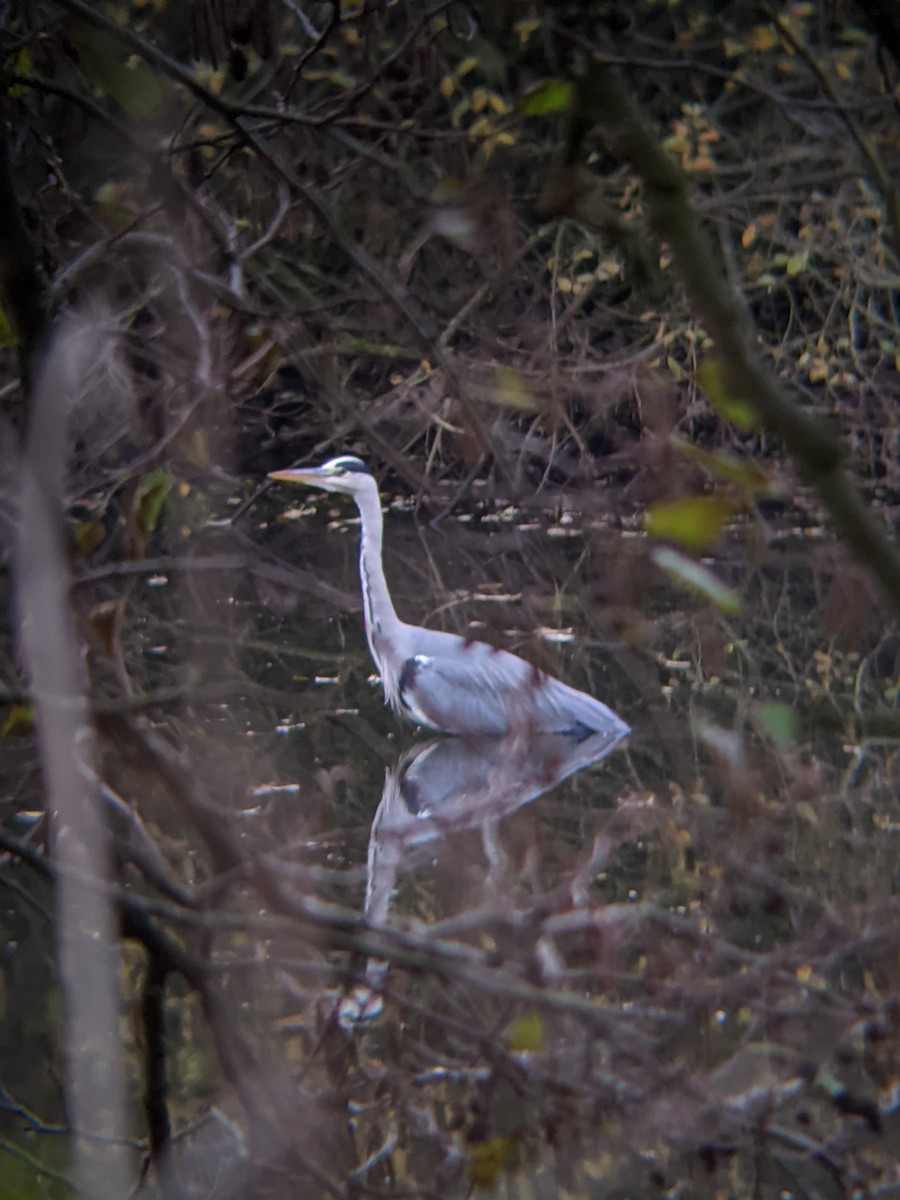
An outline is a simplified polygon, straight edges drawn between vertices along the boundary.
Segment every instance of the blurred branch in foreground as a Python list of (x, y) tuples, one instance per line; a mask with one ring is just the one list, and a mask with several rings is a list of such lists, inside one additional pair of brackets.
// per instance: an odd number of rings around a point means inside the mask
[(92, 323), (73, 319), (61, 326), (37, 374), (31, 399), (26, 442), (21, 463), (16, 541), (14, 558), (20, 639), (27, 665), (38, 728), (52, 856), (59, 876), (56, 897), (58, 966), (63, 994), (66, 1058), (66, 1104), (72, 1128), (105, 1135), (102, 1144), (75, 1139), (76, 1178), (85, 1195), (119, 1197), (126, 1193), (127, 1170), (124, 1151), (125, 1090), (119, 1033), (119, 959), (116, 920), (106, 889), (113, 869), (99, 795), (91, 782), (93, 749), (82, 651), (69, 601), (70, 580), (62, 528), (68, 409), (75, 400), (89, 360), (97, 354), (100, 334)]

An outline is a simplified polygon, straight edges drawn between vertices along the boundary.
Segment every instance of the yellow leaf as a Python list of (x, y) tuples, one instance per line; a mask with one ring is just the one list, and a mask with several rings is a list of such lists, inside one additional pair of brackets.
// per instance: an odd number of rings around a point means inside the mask
[(485, 1189), (493, 1187), (506, 1166), (514, 1146), (514, 1141), (511, 1137), (495, 1136), (482, 1141), (473, 1143), (470, 1149), (469, 1174), (470, 1181), (475, 1187)]
[(462, 61), (456, 69), (455, 75), (458, 79), (463, 77), (478, 67), (478, 60), (474, 57), (468, 57)]
[(544, 1049), (544, 1029), (543, 1022), (539, 1014), (533, 1010), (515, 1019), (506, 1030), (505, 1038), (508, 1049), (513, 1052), (538, 1052)]
[(106, 535), (106, 531), (102, 521), (95, 517), (84, 521), (80, 521), (75, 525), (74, 532), (75, 543), (81, 555), (87, 557), (102, 543)]
[(852, 73), (848, 64), (842, 60), (838, 60), (835, 64), (835, 71), (839, 78), (844, 82), (849, 82), (852, 78)]
[(760, 52), (770, 51), (778, 45), (779, 39), (775, 29), (771, 24), (757, 26), (752, 30), (749, 41), (749, 45), (752, 50)]
[(785, 269), (788, 276), (795, 277), (801, 273), (807, 267), (809, 259), (809, 252), (808, 249), (797, 253), (789, 257), (785, 265)]
[(663, 142), (664, 149), (677, 154), (686, 154), (690, 148), (690, 138), (685, 134), (676, 134), (666, 138)]
[(523, 18), (516, 22), (513, 27), (518, 35), (520, 43), (520, 45), (525, 45), (533, 33), (540, 29), (541, 24), (540, 20), (533, 18)]
[(534, 412), (537, 407), (534, 397), (520, 372), (514, 368), (508, 367), (498, 367), (495, 371), (496, 386), (494, 397), (498, 403), (507, 407), (526, 412)]
[(31, 705), (14, 701), (7, 709), (0, 732), (0, 737), (14, 736), (30, 733), (35, 724), (35, 718), (34, 711)]
[(444, 75), (440, 81), (439, 86), (439, 92), (446, 100), (452, 95), (455, 87), (455, 79), (450, 75)]
[(209, 470), (211, 458), (209, 447), (209, 442), (206, 430), (199, 428), (195, 428), (188, 437), (179, 441), (179, 448), (183, 451), (190, 462), (202, 470)]
[(464, 115), (469, 109), (469, 99), (465, 96), (453, 109), (450, 114), (451, 124), (458, 129)]
[(757, 235), (757, 229), (754, 223), (750, 223), (744, 230), (741, 237), (741, 241), (742, 247), (746, 249), (750, 247), (756, 239)]
[(674, 541), (690, 549), (703, 550), (716, 541), (727, 523), (736, 512), (734, 501), (714, 496), (694, 496), (656, 503), (646, 510), (644, 520), (646, 530), (652, 537)]

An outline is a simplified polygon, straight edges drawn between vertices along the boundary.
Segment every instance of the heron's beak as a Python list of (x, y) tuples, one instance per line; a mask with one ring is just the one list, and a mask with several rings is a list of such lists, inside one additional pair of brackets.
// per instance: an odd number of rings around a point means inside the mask
[(324, 476), (320, 468), (293, 468), (268, 473), (268, 478), (275, 481), (298, 484), (320, 485)]

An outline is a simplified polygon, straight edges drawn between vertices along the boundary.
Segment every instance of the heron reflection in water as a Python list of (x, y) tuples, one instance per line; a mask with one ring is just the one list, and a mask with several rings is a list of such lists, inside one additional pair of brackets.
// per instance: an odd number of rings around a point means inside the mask
[(381, 676), (386, 700), (395, 710), (420, 725), (449, 734), (473, 736), (502, 736), (516, 730), (566, 735), (579, 741), (599, 733), (612, 736), (614, 745), (629, 733), (629, 726), (602, 702), (556, 679), (516, 655), (458, 635), (407, 624), (398, 618), (386, 583), (382, 559), (382, 511), (377, 482), (363, 462), (354, 456), (338, 456), (317, 467), (304, 467), (271, 472), (270, 479), (302, 484), (354, 497), (361, 519), (360, 568), (366, 634), (371, 654)]
[[(375, 928), (388, 926), (390, 904), (396, 892), (398, 877), (433, 859), (435, 854), (458, 853), (459, 844), (452, 845), (452, 836), (479, 827), (483, 850), (490, 874), (502, 860), (497, 831), (499, 823), (518, 809), (540, 797), (576, 773), (607, 758), (620, 739), (614, 730), (577, 741), (564, 734), (543, 734), (526, 740), (518, 736), (439, 739), (417, 745), (403, 753), (394, 767), (387, 772), (381, 800), (372, 822), (368, 845), (364, 914)], [(389, 965), (383, 960), (372, 956), (367, 963), (363, 980), (346, 991), (338, 1007), (338, 1018), (346, 1028), (373, 1019), (383, 1011), (382, 989)]]

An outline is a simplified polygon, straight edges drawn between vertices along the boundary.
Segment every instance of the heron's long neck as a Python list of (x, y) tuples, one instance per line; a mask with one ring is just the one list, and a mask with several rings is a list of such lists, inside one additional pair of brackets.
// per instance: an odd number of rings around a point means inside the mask
[(395, 640), (400, 626), (385, 579), (382, 560), (382, 536), (383, 520), (380, 499), (375, 488), (356, 497), (361, 519), (360, 571), (366, 631), (372, 656), (382, 672), (385, 642)]

